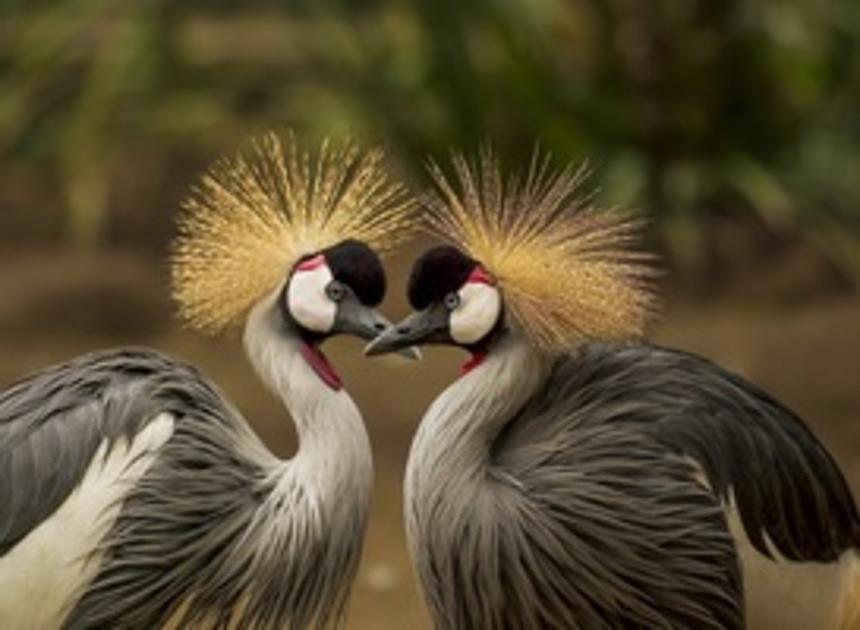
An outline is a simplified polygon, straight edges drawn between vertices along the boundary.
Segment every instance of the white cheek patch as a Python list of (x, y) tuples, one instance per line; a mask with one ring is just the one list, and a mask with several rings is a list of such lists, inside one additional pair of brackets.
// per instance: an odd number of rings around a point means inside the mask
[(287, 292), (287, 306), (292, 317), (303, 327), (311, 331), (322, 333), (327, 333), (331, 331), (335, 322), (337, 306), (326, 294), (325, 287), (334, 279), (330, 270), (327, 265), (320, 265), (314, 268), (305, 270), (297, 268), (290, 281)]
[(462, 344), (470, 344), (478, 341), (488, 334), (496, 323), (500, 314), (501, 304), (501, 297), (497, 288), (482, 282), (470, 282), (463, 286), (458, 293), (460, 300), (460, 304), (450, 315), (450, 333), (455, 342)]

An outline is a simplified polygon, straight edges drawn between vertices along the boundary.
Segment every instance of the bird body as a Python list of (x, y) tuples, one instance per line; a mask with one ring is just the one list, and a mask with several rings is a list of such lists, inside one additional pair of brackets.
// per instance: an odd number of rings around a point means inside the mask
[[(448, 388), (429, 408), (414, 441), (407, 466), (406, 509), (410, 549), (437, 627), (736, 628), (745, 626), (744, 587), (749, 591), (748, 606), (758, 611), (758, 596), (779, 594), (780, 581), (760, 572), (770, 566), (783, 580), (784, 607), (819, 628), (839, 627), (836, 613), (857, 577), (849, 575), (860, 544), (860, 524), (849, 492), (835, 464), (798, 419), (758, 389), (702, 358), (644, 344), (586, 344), (566, 357), (550, 362), (512, 335), (497, 341), (485, 361)], [(797, 448), (796, 460), (782, 469), (781, 456)], [(750, 540), (765, 544), (769, 559)]]
[(243, 323), (245, 352), (264, 385), (281, 400), (296, 426), (299, 443), (295, 456), (284, 461), (271, 453), (220, 391), (194, 367), (148, 350), (121, 350), (87, 355), (35, 374), (0, 392), (0, 625), (4, 630), (109, 628), (130, 629), (205, 627), (259, 630), (339, 627), (361, 554), (373, 478), (371, 449), (361, 415), (319, 346), (330, 336), (349, 333), (368, 340), (390, 324), (372, 308), (381, 303), (387, 281), (376, 250), (396, 241), (409, 208), (398, 185), (387, 182), (379, 151), (362, 154), (354, 147), (330, 151), (325, 143), (316, 158), (270, 135), (247, 152), (215, 165), (186, 204), (173, 257), (174, 296), (187, 323), (210, 334)]
[[(252, 315), (245, 344), (264, 381), (281, 393), (298, 430), (300, 445), (294, 458), (284, 461), (271, 454), (217, 388), (192, 367), (149, 351), (121, 351), (90, 355), (35, 376), (5, 391), (2, 402), (4, 483), (12, 501), (4, 502), (4, 531), (19, 531), (18, 539), (3, 537), (4, 554), (0, 560), (0, 620), (22, 619), (18, 627), (157, 627), (174, 614), (178, 603), (188, 601), (183, 611), (185, 622), (207, 620), (217, 628), (228, 623), (241, 601), (241, 627), (322, 627), (339, 619), (360, 555), (372, 483), (372, 463), (369, 442), (357, 408), (346, 392), (327, 387), (304, 362), (296, 345), (267, 334), (265, 326)], [(44, 506), (39, 515), (28, 511), (27, 506)]]
[[(426, 197), (427, 225), (446, 244), (429, 249), (414, 264), (407, 294), (415, 313), (380, 335), (365, 350), (371, 356), (417, 344), (452, 344), (472, 354), (460, 378), (434, 401), (419, 426), (406, 467), (406, 521), (411, 555), (436, 628), (440, 630), (570, 628), (744, 628), (757, 597), (778, 573), (783, 609), (812, 628), (851, 628), (857, 621), (860, 518), (847, 484), (833, 459), (798, 417), (762, 390), (700, 357), (651, 345), (643, 339), (654, 304), (649, 256), (630, 250), (640, 223), (621, 212), (599, 210), (577, 192), (582, 172), (569, 168), (554, 173), (537, 154), (525, 175), (505, 182), (493, 157), (486, 152), (475, 165), (455, 155), (456, 186), (433, 166), (437, 192)], [(808, 584), (818, 579), (818, 598)], [(791, 583), (802, 574), (807, 584)]]

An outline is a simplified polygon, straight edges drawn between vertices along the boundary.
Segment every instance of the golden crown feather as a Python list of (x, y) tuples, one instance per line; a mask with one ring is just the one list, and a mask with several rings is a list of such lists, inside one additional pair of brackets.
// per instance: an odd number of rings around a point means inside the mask
[(292, 132), (283, 137), (271, 132), (252, 141), (249, 148), (214, 163), (183, 203), (172, 255), (173, 294), (181, 316), (189, 326), (212, 335), (240, 322), (253, 305), (280, 285), (294, 264), (302, 257), (322, 250), (346, 239), (358, 239), (383, 255), (411, 232), (413, 203), (403, 185), (391, 180), (384, 167), (384, 154), (380, 148), (362, 150), (350, 141), (335, 147), (326, 140), (315, 153), (300, 148)]
[(428, 167), (437, 187), (424, 198), (426, 228), (442, 240), (453, 244), (481, 263), (498, 281), (513, 323), (527, 335), (540, 350), (550, 353), (565, 352), (581, 341), (592, 339), (618, 340), (642, 336), (656, 311), (656, 299), (651, 285), (655, 275), (652, 256), (632, 249), (643, 227), (642, 219), (616, 208), (601, 209), (593, 205), (591, 197), (580, 193), (580, 188), (589, 173), (585, 165), (551, 170), (549, 155), (535, 151), (524, 178), (514, 177), (505, 182), (498, 161), (487, 147), (473, 164), (460, 153), (451, 158), (457, 182), (450, 181), (434, 161)]

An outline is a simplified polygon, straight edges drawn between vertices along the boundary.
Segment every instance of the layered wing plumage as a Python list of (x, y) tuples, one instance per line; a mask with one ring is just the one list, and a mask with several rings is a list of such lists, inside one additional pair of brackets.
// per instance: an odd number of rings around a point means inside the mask
[[(131, 350), (90, 354), (50, 368), (20, 381), (0, 392), (0, 557), (7, 552), (57, 509), (79, 483), (102, 442), (106, 440), (109, 445), (122, 438), (132, 439), (145, 424), (164, 412), (187, 413), (189, 407), (200, 403), (201, 397), (215, 402), (218, 394), (204, 386), (195, 369), (151, 352)], [(201, 384), (194, 396), (184, 396), (171, 385), (178, 382), (192, 382)]]
[[(324, 527), (291, 518), (292, 512), (313, 513), (313, 498), (306, 495), (299, 483), (287, 488), (289, 462), (281, 461), (269, 452), (216, 387), (191, 366), (149, 351), (119, 351), (91, 354), (47, 370), (16, 383), (0, 394), (0, 560), (41, 523), (50, 518), (76, 489), (105, 442), (109, 449), (127, 438), (132, 441), (153, 418), (166, 415), (175, 419), (175, 429), (147, 471), (123, 494), (122, 505), (102, 540), (91, 540), (99, 564), (90, 582), (79, 585), (77, 601), (71, 601), (62, 626), (70, 629), (102, 627), (120, 628), (181, 627), (256, 627), (331, 627), (342, 614), (351, 580), (343, 578), (354, 570), (362, 538), (331, 540)], [(306, 561), (283, 562), (285, 555), (295, 560), (302, 553)], [(36, 574), (51, 567), (32, 567)], [(343, 562), (327, 562), (333, 555)]]
[[(495, 452), (500, 464), (525, 474), (547, 464), (573, 470), (581, 464), (574, 458), (580, 436), (592, 426), (619, 425), (660, 445), (666, 454), (691, 458), (700, 468), (715, 497), (735, 504), (749, 539), (759, 552), (769, 556), (775, 551), (790, 560), (828, 562), (835, 560), (847, 549), (860, 547), (860, 518), (849, 487), (833, 459), (800, 418), (761, 389), (705, 359), (686, 353), (643, 344), (592, 343), (583, 345), (573, 356), (559, 359), (541, 395), (516, 418), (497, 442)], [(614, 455), (619, 460), (632, 456), (621, 448)]]
[[(439, 628), (583, 628), (602, 630), (621, 628), (697, 628), (715, 630), (743, 627), (744, 611), (739, 563), (720, 503), (702, 486), (691, 481), (691, 464), (678, 457), (668, 457), (643, 436), (609, 424), (581, 426), (574, 439), (552, 449), (535, 434), (529, 443), (518, 443), (516, 450), (498, 454), (491, 468), (489, 488), (471, 495), (464, 489), (446, 488), (445, 512), (431, 513), (441, 521), (424, 529), (418, 567)], [(536, 420), (548, 420), (543, 409), (530, 408)]]

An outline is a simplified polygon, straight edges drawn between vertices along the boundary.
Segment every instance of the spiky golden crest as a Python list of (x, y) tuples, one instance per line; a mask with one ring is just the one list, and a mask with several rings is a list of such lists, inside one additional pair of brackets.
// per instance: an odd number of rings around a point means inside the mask
[(578, 188), (587, 174), (585, 167), (551, 171), (548, 157), (535, 153), (524, 179), (514, 178), (504, 182), (498, 162), (489, 150), (483, 151), (477, 163), (472, 165), (460, 154), (452, 158), (458, 186), (451, 183), (435, 163), (429, 167), (438, 188), (426, 198), (429, 229), (442, 239), (453, 243), (480, 262), (498, 279), (510, 317), (541, 350), (550, 353), (563, 352), (585, 339), (622, 339), (641, 336), (655, 309), (655, 299), (649, 284), (654, 275), (651, 256), (629, 249), (641, 231), (642, 221), (622, 211), (595, 208), (588, 197), (578, 197)]
[(173, 293), (182, 317), (191, 326), (205, 333), (215, 334), (241, 321), (256, 302), (277, 288), (298, 259), (348, 239), (358, 239), (383, 254), (410, 232), (412, 203), (403, 186), (390, 180), (383, 166), (383, 152), (379, 149), (363, 151), (350, 142), (335, 148), (325, 141), (315, 155), (300, 149), (292, 133), (284, 139), (271, 132), (253, 141), (249, 149), (215, 163), (184, 202), (172, 258)]

